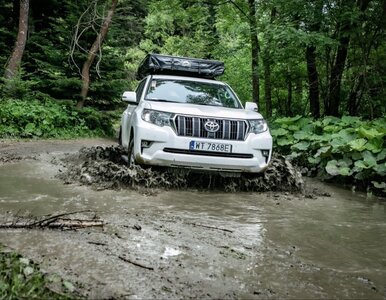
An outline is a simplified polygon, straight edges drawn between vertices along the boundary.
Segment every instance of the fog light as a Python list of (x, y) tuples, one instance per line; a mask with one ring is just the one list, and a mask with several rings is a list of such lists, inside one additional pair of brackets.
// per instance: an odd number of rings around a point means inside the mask
[(265, 157), (268, 157), (270, 152), (269, 150), (260, 150), (262, 151), (262, 155)]
[(270, 150), (261, 150), (263, 157), (265, 157), (265, 162), (268, 163), (269, 156), (270, 152)]
[(148, 148), (150, 147), (152, 143), (151, 141), (143, 140), (141, 142), (141, 148)]

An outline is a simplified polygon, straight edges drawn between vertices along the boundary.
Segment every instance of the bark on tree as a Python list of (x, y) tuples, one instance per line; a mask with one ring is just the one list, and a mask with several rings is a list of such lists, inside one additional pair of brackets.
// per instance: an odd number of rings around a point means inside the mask
[(10, 56), (7, 64), (5, 68), (5, 73), (4, 75), (6, 79), (11, 79), (16, 76), (21, 64), (21, 62), (25, 47), (27, 38), (28, 26), (29, 4), (29, 0), (20, 0), (19, 18), (18, 33), (15, 43), (14, 47)]
[(248, 16), (250, 30), (251, 48), (251, 57), (252, 79), (252, 97), (254, 102), (259, 106), (259, 100), (260, 96), (259, 89), (259, 75), (258, 71), (259, 63), (259, 43), (257, 35), (257, 28), (256, 13), (255, 0), (248, 0), (249, 10), (249, 18)]
[(319, 118), (320, 116), (319, 90), (319, 78), (317, 69), (316, 64), (316, 55), (315, 50), (317, 49), (313, 46), (308, 46), (306, 49), (306, 54), (307, 68), (309, 88), (310, 111), (314, 118)]
[(363, 69), (361, 73), (353, 80), (353, 85), (351, 89), (347, 104), (347, 108), (349, 115), (354, 116), (358, 114), (358, 110), (361, 104), (361, 101), (367, 87), (366, 81), (367, 73), (367, 67), (371, 51), (374, 46), (377, 39), (376, 37), (386, 26), (386, 0), (383, 0), (382, 5), (382, 12), (379, 19), (377, 23), (377, 27), (373, 31), (373, 35), (369, 38), (367, 44), (364, 40), (362, 44), (363, 58)]
[[(345, 21), (337, 24), (337, 28), (340, 35), (339, 44), (333, 66), (331, 70), (329, 90), (328, 91), (328, 98), (326, 104), (326, 115), (339, 116), (340, 97), (341, 89), (341, 83), (344, 69), (347, 57), (350, 40), (350, 33), (351, 29), (357, 25), (353, 22), (349, 21)], [(368, 6), (371, 0), (357, 0), (356, 4), (360, 11), (364, 12)]]
[(286, 116), (292, 116), (292, 105), (293, 87), (291, 75), (290, 69), (288, 69), (287, 76), (287, 98), (285, 110), (286, 110)]
[[(266, 47), (264, 48), (263, 55), (264, 77), (264, 95), (266, 111), (266, 117), (269, 117), (268, 118), (272, 116), (272, 96), (271, 73), (271, 67), (272, 61), (270, 51), (271, 46), (272, 34), (268, 32), (267, 36)], [(273, 8), (271, 11), (270, 23), (272, 24), (273, 21), (276, 16), (276, 8)]]
[(263, 66), (264, 64), (264, 94), (266, 110), (266, 117), (268, 118), (272, 116), (272, 95), (271, 74), (271, 65), (270, 56), (267, 52), (268, 52), (268, 48), (264, 53)]
[(90, 83), (90, 68), (94, 61), (96, 56), (99, 51), (106, 36), (114, 14), (118, 1), (119, 0), (112, 0), (111, 6), (106, 16), (98, 34), (88, 54), (88, 56), (82, 67), (82, 82), (81, 97), (76, 106), (78, 109), (82, 109), (86, 100), (88, 94)]
[(360, 74), (354, 81), (354, 85), (351, 90), (350, 95), (348, 99), (347, 108), (348, 111), (350, 116), (354, 116), (358, 114), (357, 113), (359, 106), (363, 93), (362, 87), (364, 82), (364, 74)]

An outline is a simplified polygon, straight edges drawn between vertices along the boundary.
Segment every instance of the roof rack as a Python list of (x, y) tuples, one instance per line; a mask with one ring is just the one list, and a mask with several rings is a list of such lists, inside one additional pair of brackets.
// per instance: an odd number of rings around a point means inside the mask
[(173, 75), (197, 77), (212, 79), (223, 74), (225, 68), (223, 62), (215, 60), (200, 59), (156, 54), (148, 54), (143, 61), (139, 65), (136, 77), (139, 80), (150, 74), (160, 74)]

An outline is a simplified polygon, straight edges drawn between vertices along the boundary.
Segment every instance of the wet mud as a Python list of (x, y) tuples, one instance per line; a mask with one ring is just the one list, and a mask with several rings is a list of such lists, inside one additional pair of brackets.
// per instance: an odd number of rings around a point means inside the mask
[[(78, 140), (4, 145), (0, 150), (0, 156), (6, 151), (22, 157), (31, 156), (35, 159), (15, 160), (0, 164), (0, 218), (2, 222), (31, 219), (42, 220), (58, 215), (86, 211), (87, 215), (70, 215), (77, 219), (95, 219), (103, 222), (103, 226), (67, 230), (44, 228), (18, 229), (5, 228), (0, 230), (0, 243), (8, 249), (16, 251), (39, 264), (42, 271), (51, 276), (56, 275), (73, 284), (78, 294), (90, 299), (147, 299), (151, 298), (174, 299), (329, 299), (333, 298), (386, 299), (386, 206), (384, 200), (308, 179), (301, 185), (291, 177), (288, 184), (285, 178), (259, 179), (272, 184), (272, 190), (261, 192), (265, 185), (245, 188), (251, 178), (217, 178), (200, 187), (196, 184), (202, 179), (193, 177), (197, 182), (187, 183), (193, 174), (183, 175), (178, 181), (171, 174), (165, 175), (160, 170), (138, 169), (129, 170), (121, 160), (121, 150), (108, 141), (86, 141)], [(282, 160), (272, 174), (282, 168), (290, 174), (292, 170)], [(224, 186), (232, 182), (237, 185), (234, 189)], [(98, 142), (102, 147), (92, 147)], [(222, 180), (223, 187), (215, 180)], [(299, 187), (306, 191), (299, 194)]]
[(188, 188), (230, 192), (246, 191), (251, 192), (281, 191), (300, 192), (304, 190), (304, 183), (301, 175), (284, 157), (278, 156), (274, 156), (268, 169), (263, 174), (244, 174), (238, 177), (225, 177), (216, 173), (201, 172), (199, 173), (187, 170), (161, 168), (143, 168), (139, 166), (128, 168), (122, 157), (125, 153), (122, 147), (116, 146), (105, 147), (99, 146), (98, 147), (82, 148), (79, 152), (68, 156), (61, 161), (66, 170), (58, 175), (58, 177), (68, 183), (79, 182), (86, 185), (91, 185), (99, 189), (110, 188), (122, 188), (127, 187), (136, 188), (140, 187), (151, 188), (184, 189)]

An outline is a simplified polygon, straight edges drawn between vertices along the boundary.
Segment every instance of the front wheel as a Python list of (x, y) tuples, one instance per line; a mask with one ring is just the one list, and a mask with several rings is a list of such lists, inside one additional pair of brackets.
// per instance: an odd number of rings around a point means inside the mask
[(120, 127), (119, 131), (118, 140), (118, 144), (122, 146), (122, 128)]
[(129, 167), (133, 167), (133, 166), (137, 165), (135, 158), (134, 151), (134, 139), (131, 139), (131, 140), (128, 147), (128, 165)]

